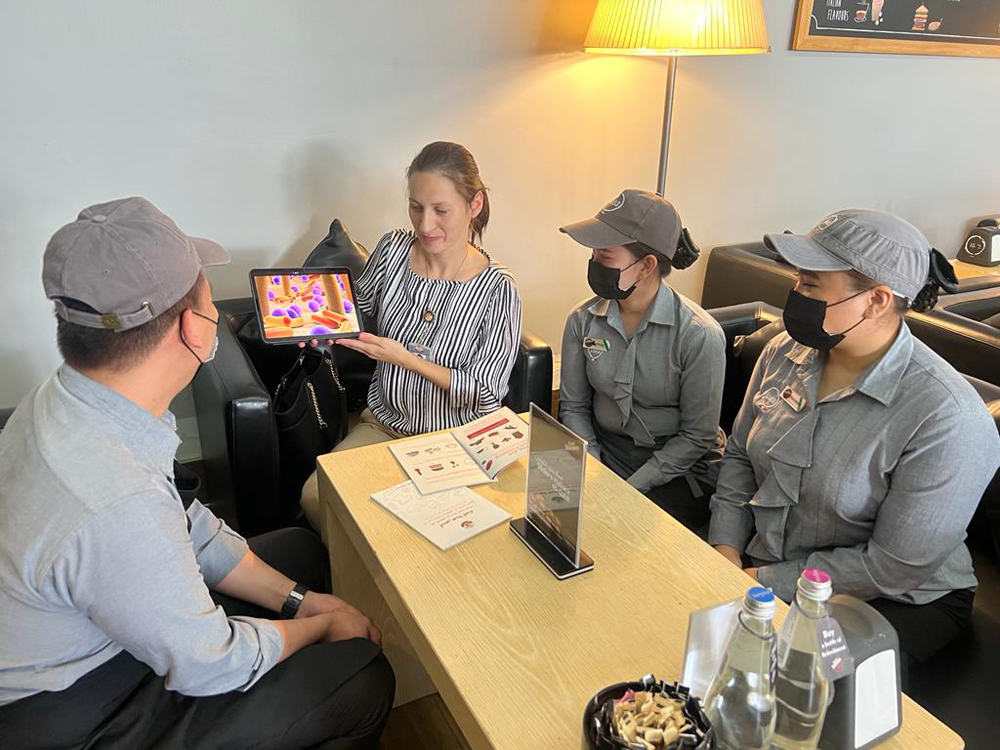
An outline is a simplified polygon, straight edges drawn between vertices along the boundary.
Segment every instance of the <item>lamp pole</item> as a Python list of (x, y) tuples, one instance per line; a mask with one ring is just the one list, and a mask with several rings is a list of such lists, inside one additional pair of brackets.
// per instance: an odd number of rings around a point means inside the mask
[(664, 106), (658, 177), (657, 184), (657, 195), (665, 196), (665, 190), (668, 162), (668, 155), (672, 115), (674, 86), (676, 77), (677, 57), (672, 55), (668, 59), (668, 65)]

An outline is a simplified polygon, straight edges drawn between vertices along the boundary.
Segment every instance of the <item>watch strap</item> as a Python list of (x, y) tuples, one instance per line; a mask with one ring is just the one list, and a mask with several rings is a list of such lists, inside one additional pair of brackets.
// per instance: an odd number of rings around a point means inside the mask
[(303, 584), (297, 583), (288, 595), (282, 607), (280, 614), (283, 619), (292, 619), (294, 618), (305, 595), (310, 590)]

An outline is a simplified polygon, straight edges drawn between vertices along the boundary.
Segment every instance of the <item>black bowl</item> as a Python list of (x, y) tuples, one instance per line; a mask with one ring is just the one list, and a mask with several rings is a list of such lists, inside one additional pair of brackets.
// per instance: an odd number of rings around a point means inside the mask
[(652, 675), (647, 675), (639, 681), (618, 683), (602, 689), (588, 701), (583, 718), (583, 750), (624, 750), (630, 746), (621, 739), (611, 737), (600, 725), (599, 714), (604, 704), (611, 700), (620, 698), (629, 690), (659, 692), (671, 698), (685, 701), (684, 712), (696, 725), (704, 735), (698, 743), (683, 737), (670, 750), (712, 750), (715, 746), (713, 729), (701, 706), (699, 699), (691, 695), (688, 687), (675, 683), (658, 682)]

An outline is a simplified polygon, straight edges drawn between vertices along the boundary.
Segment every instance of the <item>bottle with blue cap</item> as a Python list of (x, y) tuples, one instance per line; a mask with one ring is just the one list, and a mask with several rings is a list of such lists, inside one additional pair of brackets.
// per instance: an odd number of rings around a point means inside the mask
[(705, 697), (705, 710), (715, 731), (716, 747), (725, 750), (764, 750), (770, 748), (775, 725), (775, 633), (772, 621), (776, 605), (774, 595), (769, 589), (757, 586), (750, 589), (745, 596), (737, 625), (730, 639), (722, 665), (709, 687)]

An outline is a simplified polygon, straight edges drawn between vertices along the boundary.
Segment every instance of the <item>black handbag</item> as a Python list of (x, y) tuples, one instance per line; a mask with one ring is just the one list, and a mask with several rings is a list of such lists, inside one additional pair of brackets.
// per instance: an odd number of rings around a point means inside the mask
[(332, 355), (329, 351), (320, 351), (304, 349), (279, 382), (273, 397), (273, 406), (278, 436), (280, 477), (281, 509), (286, 520), (292, 520), (298, 513), (302, 485), (315, 469), (317, 457), (330, 452), (347, 435), (348, 417), (346, 394)]

